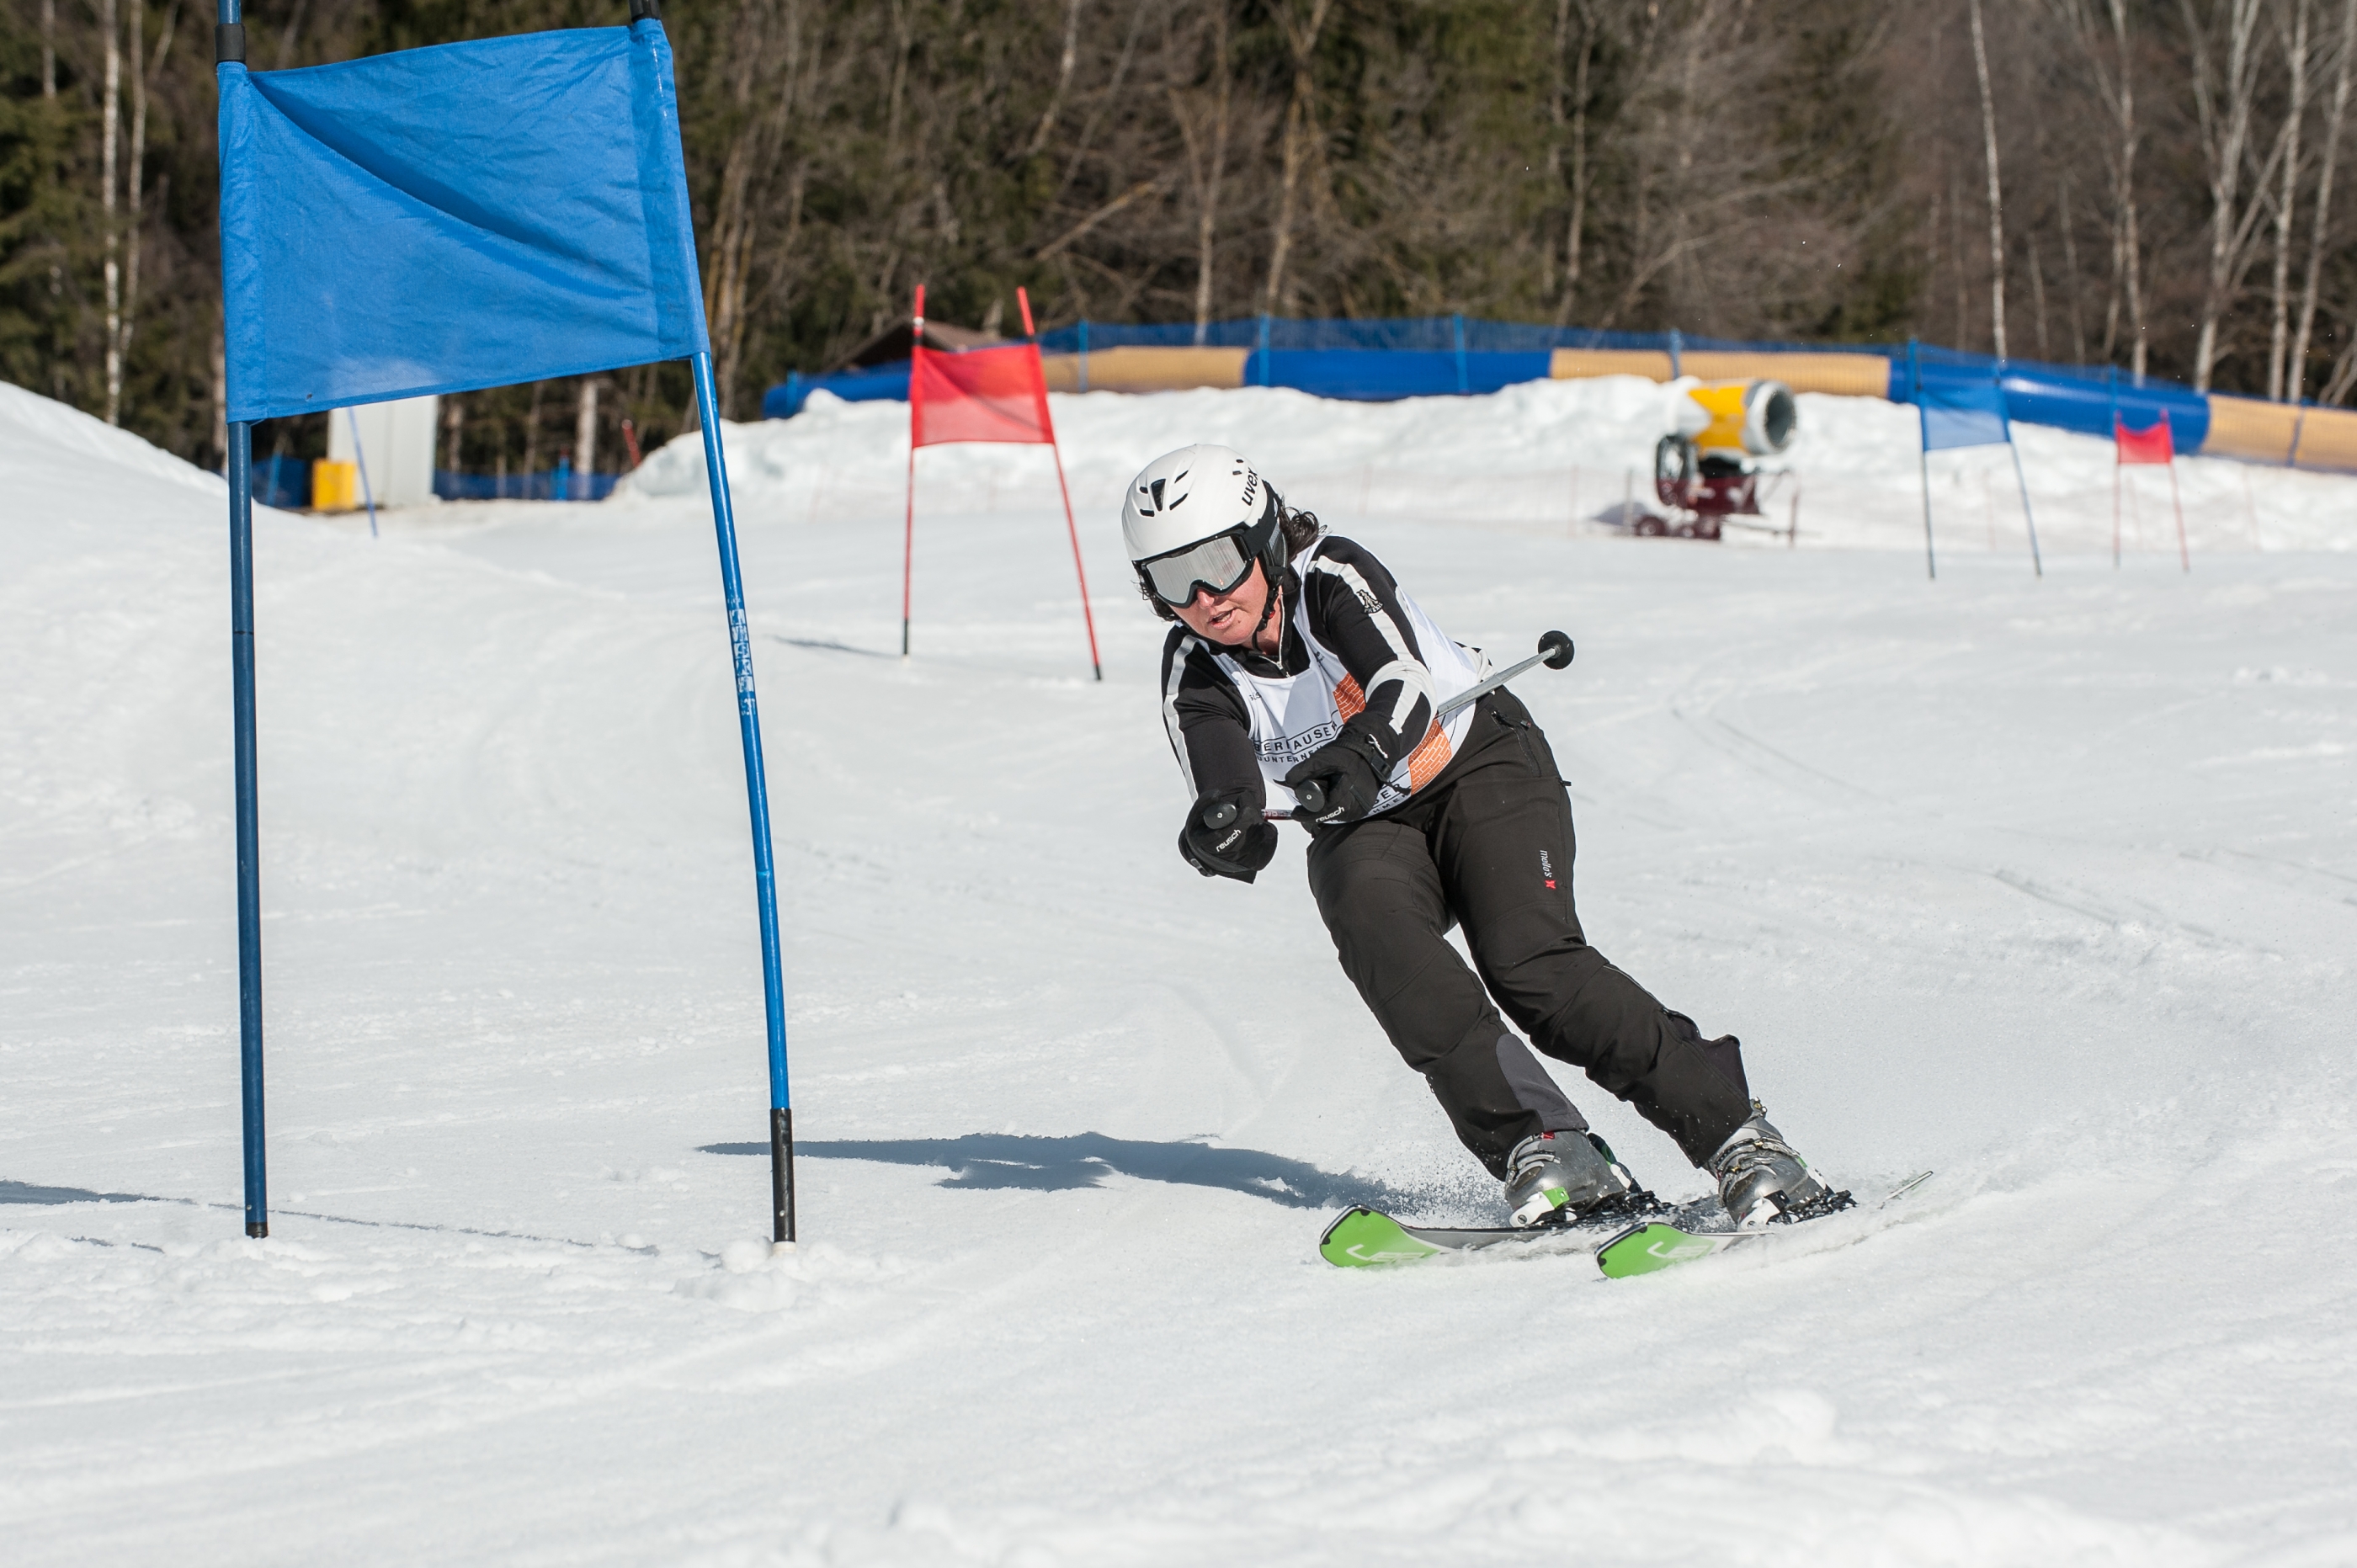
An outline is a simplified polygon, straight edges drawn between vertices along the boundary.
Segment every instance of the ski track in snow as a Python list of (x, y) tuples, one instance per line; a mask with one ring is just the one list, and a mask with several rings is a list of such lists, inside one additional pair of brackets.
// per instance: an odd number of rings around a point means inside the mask
[[(1576, 461), (1591, 493), (1650, 441), (1653, 390), (1604, 381), (1375, 407), (1262, 392), (1055, 399), (1097, 596), (1107, 680), (1090, 682), (1051, 471), (1038, 452), (953, 447), (920, 458), (915, 660), (897, 659), (903, 408), (843, 405), (730, 431), (776, 819), (805, 1243), (769, 1255), (759, 965), (726, 635), (694, 442), (674, 443), (601, 507), (458, 506), (387, 516), (387, 533), (264, 512), (256, 523), (274, 1234), (241, 1237), (229, 715), (220, 482), (30, 393), (0, 388), (0, 1528), (11, 1563), (942, 1564), (1593, 1563), (2324, 1565), (2357, 1561), (2352, 983), (2357, 929), (2357, 481), (2187, 463), (2191, 575), (2156, 535), (2111, 569), (2107, 446), (2025, 428), (2050, 575), (1982, 540), (1977, 490), (1945, 471), (1943, 579), (1923, 581), (1911, 411), (1809, 397), (1802, 549), (1629, 541), (1543, 519), (1563, 493), (1512, 478)], [(1256, 887), (1202, 882), (1170, 850), (1182, 800), (1155, 710), (1156, 623), (1122, 572), (1114, 497), (1139, 461), (1194, 437), (1240, 444), (1287, 494), (1382, 553), (1446, 628), (1506, 662), (1550, 625), (1573, 632), (1577, 662), (1518, 681), (1575, 788), (1582, 917), (1601, 949), (1710, 1032), (1737, 1031), (1779, 1123), (1861, 1190), (1933, 1166), (1920, 1194), (1664, 1275), (1611, 1284), (1575, 1256), (1345, 1273), (1311, 1252), (1327, 1215), (1368, 1201), (1445, 1224), (1492, 1218), (1496, 1197), (1349, 991), (1302, 886), (1297, 832)], [(1704, 1190), (1657, 1133), (1565, 1069), (1566, 1087), (1648, 1183), (1674, 1197)]]

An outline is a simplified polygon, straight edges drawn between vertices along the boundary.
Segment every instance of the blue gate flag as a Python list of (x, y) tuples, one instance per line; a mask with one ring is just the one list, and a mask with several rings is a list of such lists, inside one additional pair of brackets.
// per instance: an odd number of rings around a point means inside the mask
[(661, 24), (649, 18), (628, 27), (544, 32), (408, 50), (309, 69), (253, 73), (233, 60), (219, 66), (228, 421), (248, 422), (363, 403), (581, 374), (693, 356), (709, 349), (681, 148), (672, 56)]
[(1924, 451), (2011, 443), (2007, 403), (2003, 390), (1995, 381), (1956, 381), (1925, 378), (1917, 391)]

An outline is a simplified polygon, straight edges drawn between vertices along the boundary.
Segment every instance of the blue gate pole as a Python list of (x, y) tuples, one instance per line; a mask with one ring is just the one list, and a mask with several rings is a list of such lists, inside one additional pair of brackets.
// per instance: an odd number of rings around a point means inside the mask
[(353, 442), (356, 467), (367, 508), (371, 539), (378, 538), (377, 519), (372, 499), (372, 491), (365, 464), (365, 456), (361, 438), (355, 409), (348, 407), (346, 411)]
[(761, 944), (771, 1110), (770, 1119), (774, 1243), (791, 1243), (796, 1238), (792, 1166), (792, 1138), (780, 939), (765, 776), (749, 637), (710, 353), (696, 353), (692, 361), (730, 633), (750, 816)]
[(245, 1233), (257, 1239), (268, 1235), (264, 1151), (262, 970), (258, 849), (258, 789), (252, 553), (251, 424), (241, 422), (229, 425), (229, 463), (235, 805)]
[(2007, 445), (2012, 456), (2023, 504), (2030, 547), (2032, 551), (2035, 575), (2042, 581), (2042, 556), (2035, 529), (2034, 517), (2018, 444), (2012, 437), (2008, 419), (2007, 429)]
[[(252, 424), (238, 422), (227, 424), (226, 476), (229, 494), (233, 703), (233, 747), (240, 990), (242, 1124), (245, 1227), (249, 1238), (267, 1236), (260, 896), (258, 860), (258, 771), (256, 736), (252, 551)], [(233, 63), (243, 70), (244, 46), (241, 0), (219, 0), (215, 35), (217, 66)]]
[(1924, 395), (1916, 338), (1910, 337), (1908, 349), (1910, 389), (1919, 411), (1920, 454), (1926, 541), (1927, 579), (1936, 581), (1936, 560), (1933, 541), (1932, 503), (1928, 473), (1928, 412)]

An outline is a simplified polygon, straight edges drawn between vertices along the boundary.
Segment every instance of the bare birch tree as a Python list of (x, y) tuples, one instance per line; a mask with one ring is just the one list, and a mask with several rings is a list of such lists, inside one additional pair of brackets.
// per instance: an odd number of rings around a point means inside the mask
[(180, 0), (171, 0), (152, 56), (145, 50), (144, 0), (132, 0), (129, 32), (133, 48), (132, 89), (134, 104), (128, 163), (127, 245), (121, 328), (118, 341), (119, 356), (126, 366), (138, 319), (145, 232), (143, 215), (150, 83), (164, 70), (176, 33)]
[[(2126, 0), (2104, 0), (2108, 29), (2093, 16), (2090, 0), (2057, 0), (2055, 9), (2074, 46), (2115, 135), (2105, 148), (2106, 169), (2112, 188), (2111, 251), (2114, 288), (2107, 306), (2102, 354), (2109, 360), (2116, 350), (2120, 312), (2126, 306), (2133, 376), (2140, 382), (2147, 372), (2148, 348), (2142, 285), (2143, 241), (2137, 196), (2136, 158), (2142, 134), (2136, 103), (2134, 58)], [(2108, 58), (2103, 33), (2109, 30)]]
[(575, 481), (580, 499), (595, 499), (593, 480), (599, 421), (600, 379), (595, 376), (581, 378), (577, 398), (575, 445)]
[(1991, 329), (1995, 355), (2001, 360), (2007, 357), (2005, 306), (2006, 253), (1997, 136), (1980, 0), (1969, 0), (1969, 12), (1986, 152), (1991, 263)]
[[(1232, 72), (1230, 57), (1231, 0), (1211, 0), (1206, 8), (1211, 17), (1211, 87), (1191, 94), (1174, 81), (1168, 90), (1173, 118), (1180, 130), (1196, 210), (1196, 279), (1194, 295), (1195, 343), (1205, 343), (1212, 309), (1215, 272), (1215, 248), (1222, 188), (1226, 173), (1232, 97)], [(1209, 102), (1200, 110), (1191, 98), (1208, 98)]]
[(1264, 311), (1275, 313), (1283, 302), (1286, 268), (1292, 244), (1303, 171), (1316, 157), (1318, 134), (1314, 61), (1317, 46), (1331, 7), (1331, 0), (1308, 0), (1308, 16), (1303, 16), (1297, 3), (1288, 3), (1279, 11), (1292, 66), (1290, 93), (1284, 124), (1278, 210), (1273, 230), (1271, 257), (1262, 295)]
[(802, 81), (803, 20), (801, 0), (756, 0), (740, 10), (728, 87), (737, 119), (724, 158), (712, 231), (706, 295), (711, 309), (716, 381), (724, 416), (733, 416), (748, 328), (748, 295), (763, 213), (756, 184), (770, 177), (795, 111)]
[(105, 419), (110, 425), (120, 424), (122, 381), (120, 235), (117, 227), (118, 153), (122, 64), (121, 27), (116, 0), (100, 0), (100, 17), (104, 35), (104, 76), (102, 119), (102, 182), (104, 317)]
[(2257, 206), (2245, 212), (2241, 197), (2261, 63), (2255, 38), (2263, 0), (2222, 0), (2225, 33), (2222, 71), (2214, 61), (2210, 29), (2194, 9), (2194, 0), (2181, 0), (2192, 57), (2192, 80), (2200, 141), (2206, 168), (2210, 210), (2205, 280), (2192, 367), (2195, 390), (2207, 392), (2220, 349), (2220, 326), (2232, 303)]
[(2281, 188), (2274, 207), (2274, 235), (2271, 298), (2272, 309), (2266, 396), (2273, 401), (2284, 400), (2287, 349), (2289, 336), (2289, 263), (2300, 168), (2300, 134), (2306, 113), (2309, 58), (2309, 39), (2310, 0), (2291, 0), (2292, 24), (2284, 39), (2289, 101), (2285, 127), (2286, 145), (2281, 163)]
[[(1591, 181), (1588, 123), (1591, 101), (1590, 75), (1598, 42), (1599, 21), (1595, 0), (1557, 0), (1555, 35), (1556, 69), (1551, 113), (1556, 134), (1548, 145), (1550, 189), (1561, 179), (1561, 159), (1567, 145), (1569, 158), (1569, 211), (1564, 225), (1563, 275), (1555, 314), (1557, 325), (1567, 323), (1576, 307), (1583, 270), (1583, 245)], [(1577, 17), (1577, 44), (1568, 81), (1564, 74), (1564, 57), (1569, 46), (1574, 15)], [(1546, 252), (1552, 266), (1553, 246)]]
[(1056, 85), (1023, 156), (1035, 156), (1047, 147), (1071, 81), (1077, 59), (1081, 0), (1067, 0), (1062, 42)]
[(2325, 256), (2339, 148), (2351, 91), (2352, 61), (2357, 59), (2357, 0), (2344, 0), (2342, 21), (2335, 64), (2333, 94), (2325, 124), (2309, 246), (2298, 324), (2290, 355), (2287, 395), (2295, 401), (2301, 395)]

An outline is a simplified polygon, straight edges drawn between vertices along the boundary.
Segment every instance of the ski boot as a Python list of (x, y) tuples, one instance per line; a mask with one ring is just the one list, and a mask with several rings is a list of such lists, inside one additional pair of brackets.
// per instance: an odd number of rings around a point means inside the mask
[(1847, 1191), (1835, 1191), (1812, 1170), (1765, 1116), (1764, 1108), (1754, 1100), (1752, 1116), (1712, 1155), (1706, 1166), (1717, 1182), (1723, 1207), (1738, 1229), (1751, 1229), (1771, 1223), (1793, 1223), (1853, 1207), (1854, 1200)]
[(1603, 1139), (1592, 1132), (1565, 1130), (1539, 1133), (1522, 1140), (1510, 1154), (1504, 1195), (1515, 1226), (1572, 1226), (1622, 1220), (1655, 1211), (1662, 1207), (1652, 1195), (1637, 1186), (1626, 1167), (1619, 1164)]

